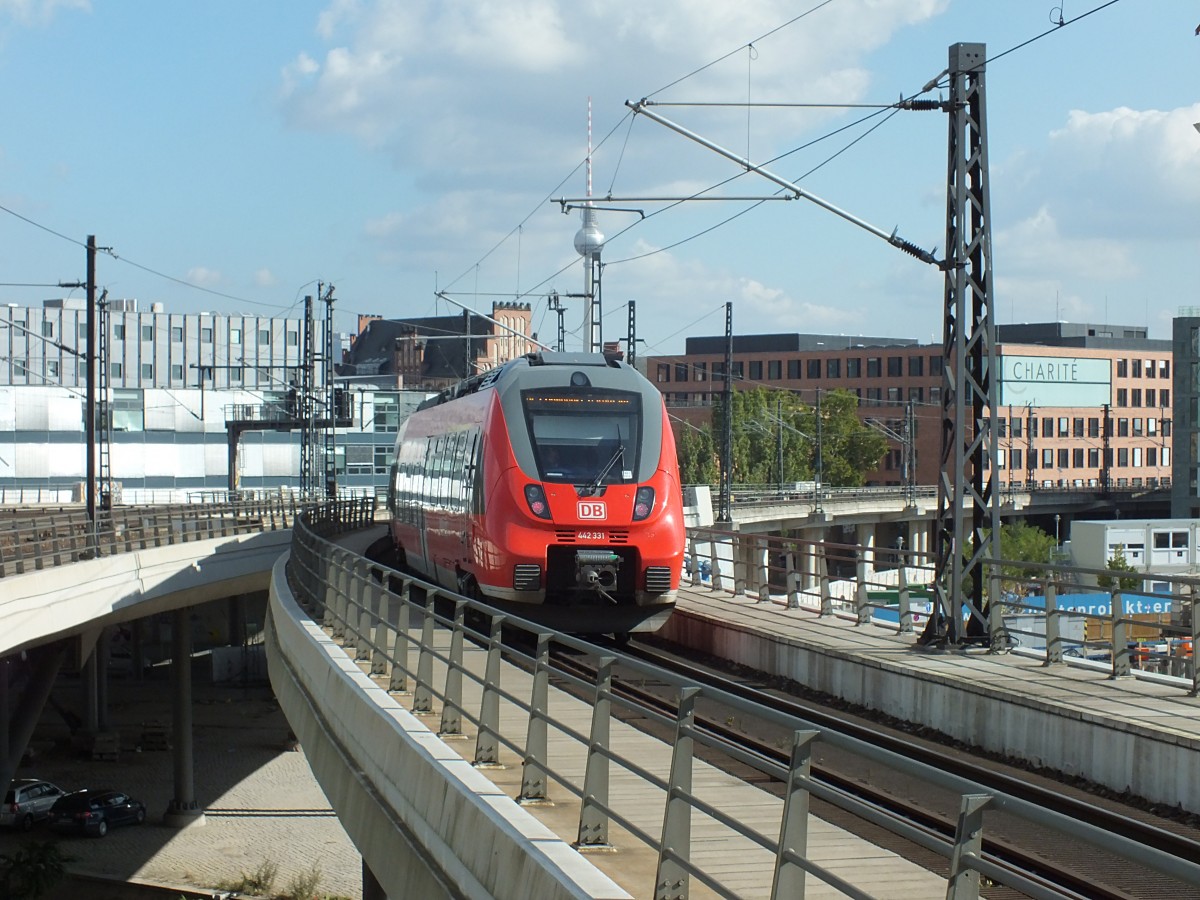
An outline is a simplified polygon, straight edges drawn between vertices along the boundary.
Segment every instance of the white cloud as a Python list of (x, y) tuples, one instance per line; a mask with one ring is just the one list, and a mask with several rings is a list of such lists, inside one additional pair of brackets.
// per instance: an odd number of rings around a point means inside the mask
[(267, 288), (275, 286), (278, 282), (276, 276), (267, 268), (260, 268), (254, 274), (253, 278), (254, 284), (258, 287)]
[(91, 0), (0, 0), (0, 16), (8, 17), (23, 25), (45, 24), (52, 20), (58, 10), (77, 10), (91, 12)]
[(195, 285), (202, 287), (211, 287), (220, 283), (222, 279), (221, 273), (216, 270), (201, 266), (190, 268), (185, 276), (185, 280)]

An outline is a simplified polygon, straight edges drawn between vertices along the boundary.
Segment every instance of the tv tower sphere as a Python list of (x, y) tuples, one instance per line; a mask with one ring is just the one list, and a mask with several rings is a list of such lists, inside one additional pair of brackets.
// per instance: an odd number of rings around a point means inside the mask
[(600, 252), (604, 244), (605, 237), (596, 224), (594, 217), (594, 211), (591, 207), (585, 206), (582, 211), (583, 215), (583, 225), (574, 237), (574, 247), (579, 255), (585, 258), (589, 258)]

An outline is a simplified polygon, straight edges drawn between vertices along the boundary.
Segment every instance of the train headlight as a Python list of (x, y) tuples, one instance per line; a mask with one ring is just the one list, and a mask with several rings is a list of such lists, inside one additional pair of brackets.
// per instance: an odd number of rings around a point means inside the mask
[(633, 516), (633, 521), (640, 521), (646, 519), (654, 509), (655, 492), (652, 487), (644, 486), (638, 488), (635, 497)]
[(551, 518), (548, 503), (543, 488), (537, 484), (527, 484), (524, 489), (524, 493), (527, 504), (530, 510), (536, 517), (549, 520)]

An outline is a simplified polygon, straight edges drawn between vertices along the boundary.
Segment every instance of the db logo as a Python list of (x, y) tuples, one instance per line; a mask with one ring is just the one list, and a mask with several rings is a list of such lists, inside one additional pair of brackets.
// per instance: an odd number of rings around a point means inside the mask
[(606, 518), (606, 504), (601, 501), (580, 501), (577, 505), (577, 514), (580, 519), (602, 520)]

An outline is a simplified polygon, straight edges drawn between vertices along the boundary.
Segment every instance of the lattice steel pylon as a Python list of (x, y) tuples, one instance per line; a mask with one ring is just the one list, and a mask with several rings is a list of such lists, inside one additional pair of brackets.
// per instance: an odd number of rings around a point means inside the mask
[[(935, 541), (935, 605), (921, 642), (955, 645), (987, 636), (988, 588), (984, 560), (999, 556), (1000, 526), (995, 440), (996, 424), (993, 389), (997, 382), (985, 103), (985, 44), (961, 43), (950, 46), (948, 72), (950, 82), (947, 215), (943, 349), (944, 365), (941, 420), (941, 449)], [(962, 606), (967, 608), (966, 635), (962, 634)]]

